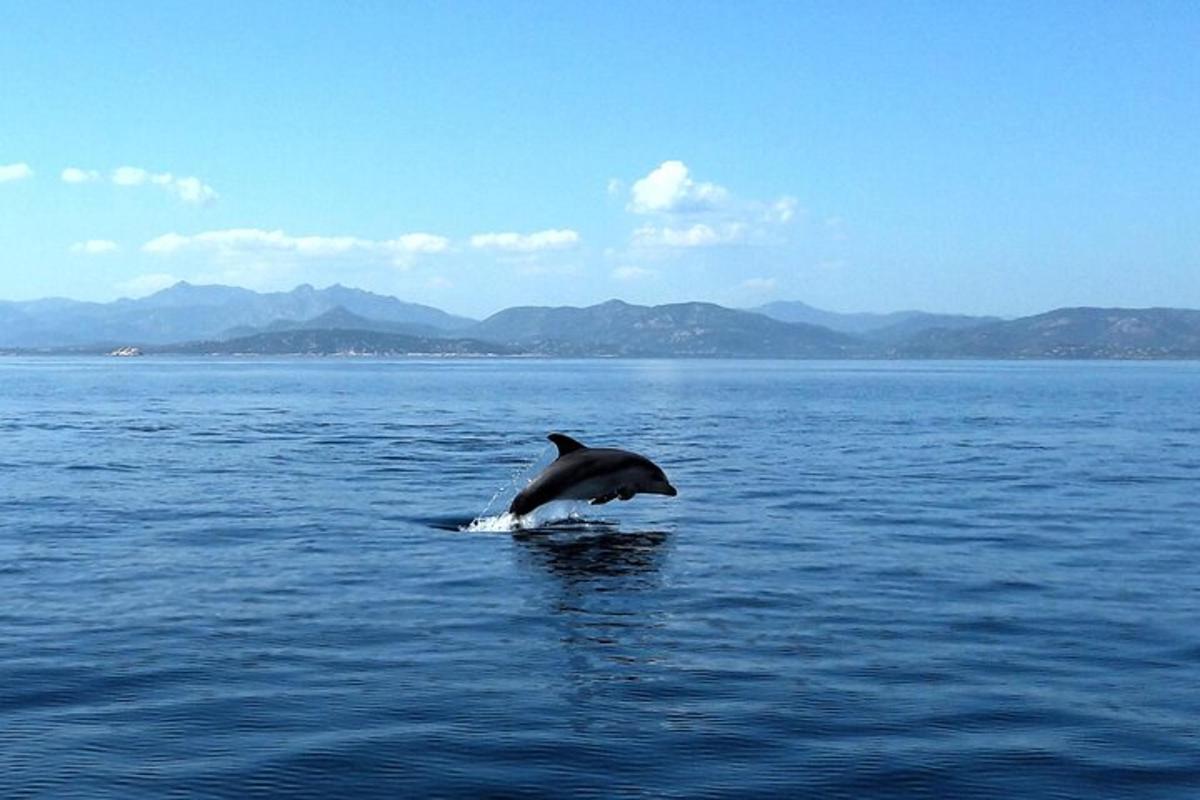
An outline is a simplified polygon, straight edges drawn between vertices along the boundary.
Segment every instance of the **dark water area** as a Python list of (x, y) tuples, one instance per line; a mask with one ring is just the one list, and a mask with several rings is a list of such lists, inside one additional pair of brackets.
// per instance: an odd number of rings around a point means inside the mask
[[(62, 359), (0, 359), (0, 798), (547, 796), (930, 798), (1198, 798), (1200, 793), (1200, 365), (1177, 363), (880, 363)], [(584, 509), (585, 520), (518, 533), (461, 531), (473, 517), (501, 512), (522, 474), (551, 457), (550, 430), (645, 453), (663, 467), (681, 494)]]

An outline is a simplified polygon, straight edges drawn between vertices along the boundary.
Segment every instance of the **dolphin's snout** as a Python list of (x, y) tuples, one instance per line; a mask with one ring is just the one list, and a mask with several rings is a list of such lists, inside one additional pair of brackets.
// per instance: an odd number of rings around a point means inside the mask
[(663, 493), (667, 496), (673, 497), (678, 494), (677, 489), (673, 486), (669, 484), (665, 484), (665, 489)]

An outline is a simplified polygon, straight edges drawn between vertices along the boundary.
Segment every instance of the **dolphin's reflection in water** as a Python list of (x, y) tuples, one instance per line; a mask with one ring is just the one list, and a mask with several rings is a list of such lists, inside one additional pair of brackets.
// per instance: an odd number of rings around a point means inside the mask
[(575, 522), (512, 535), (520, 563), (549, 579), (541, 581), (543, 590), (529, 599), (542, 605), (552, 635), (562, 649), (564, 660), (556, 677), (564, 702), (572, 709), (571, 726), (581, 732), (604, 726), (614, 706), (628, 703), (663, 680), (670, 669), (665, 641), (662, 572), (672, 535), (663, 531), (620, 532), (613, 525)]
[[(620, 532), (613, 525), (605, 523), (588, 523), (584, 526), (577, 524), (557, 525), (531, 531), (520, 531), (513, 535), (526, 561), (543, 569), (568, 584), (607, 578), (612, 579), (644, 577), (657, 577), (669, 535), (662, 531)], [(621, 580), (612, 580), (615, 589), (621, 584)]]

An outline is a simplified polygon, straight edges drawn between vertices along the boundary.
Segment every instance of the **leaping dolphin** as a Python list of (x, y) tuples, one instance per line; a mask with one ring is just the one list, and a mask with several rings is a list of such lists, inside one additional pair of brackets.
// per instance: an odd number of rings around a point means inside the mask
[(675, 496), (677, 491), (669, 482), (662, 469), (645, 457), (625, 450), (587, 447), (574, 439), (561, 433), (550, 433), (547, 438), (558, 448), (558, 457), (513, 499), (508, 512), (519, 516), (527, 514), (543, 504), (556, 500), (587, 500), (594, 504), (604, 504), (614, 499), (629, 500), (638, 492)]

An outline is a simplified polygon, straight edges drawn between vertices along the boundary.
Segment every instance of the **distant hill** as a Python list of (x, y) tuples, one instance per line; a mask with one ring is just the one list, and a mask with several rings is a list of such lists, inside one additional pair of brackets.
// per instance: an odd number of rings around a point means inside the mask
[[(125, 346), (150, 353), (280, 354), (519, 354), (578, 357), (900, 358), (1200, 358), (1200, 311), (1177, 309), (1067, 308), (1013, 320), (908, 311), (891, 314), (835, 314), (798, 303), (773, 303), (750, 312), (697, 301), (645, 307), (615, 300), (587, 307), (511, 307), (478, 322), (423, 305), (336, 285), (320, 290), (304, 284), (289, 292), (261, 293), (229, 286), (198, 286), (182, 282), (146, 298), (97, 304), (54, 298), (25, 302), (0, 302), (0, 353), (106, 353)], [(805, 320), (823, 320), (839, 330)]]
[(798, 301), (779, 301), (748, 309), (780, 321), (817, 325), (845, 333), (864, 335), (890, 341), (895, 341), (922, 330), (936, 327), (959, 328), (1000, 321), (1000, 318), (933, 313), (911, 310), (883, 314), (869, 313), (842, 313), (823, 310)]
[(725, 308), (714, 304), (694, 302), (646, 307), (615, 300), (588, 307), (517, 307), (501, 311), (466, 331), (475, 338), (506, 343), (547, 355), (599, 355), (653, 357), (839, 357), (853, 354), (859, 343), (851, 337), (817, 326), (779, 322), (759, 314)]
[(343, 307), (338, 306), (315, 317), (305, 320), (280, 319), (260, 328), (252, 326), (239, 326), (223, 332), (219, 338), (239, 338), (267, 332), (302, 330), (355, 330), (405, 334), (415, 336), (436, 338), (451, 335), (450, 331), (427, 324), (370, 319), (353, 313)]
[(160, 346), (146, 351), (152, 353), (194, 355), (343, 355), (378, 356), (442, 355), (510, 355), (519, 352), (516, 348), (471, 339), (455, 338), (434, 338), (365, 330), (321, 330), (305, 329), (266, 332), (238, 338)]
[(1170, 358), (1200, 358), (1200, 311), (1164, 308), (1139, 309), (1064, 308), (1042, 314), (960, 330), (939, 329), (922, 331), (895, 347), (890, 354), (901, 357), (1052, 358), (1109, 359)]
[(434, 308), (338, 285), (319, 290), (305, 284), (289, 292), (261, 293), (229, 286), (199, 286), (181, 282), (148, 297), (135, 300), (124, 299), (109, 303), (89, 303), (58, 299), (0, 304), (0, 347), (56, 347), (116, 343), (155, 344), (217, 338), (230, 329), (262, 327), (282, 319), (307, 320), (340, 307), (350, 313), (378, 321), (422, 326), (445, 331), (459, 330), (475, 322)]
[(956, 330), (963, 330), (1004, 321), (1000, 318), (918, 312), (900, 312), (904, 318), (898, 321), (879, 328), (874, 328), (861, 334), (866, 338), (877, 343), (898, 343), (925, 331), (937, 329)]

